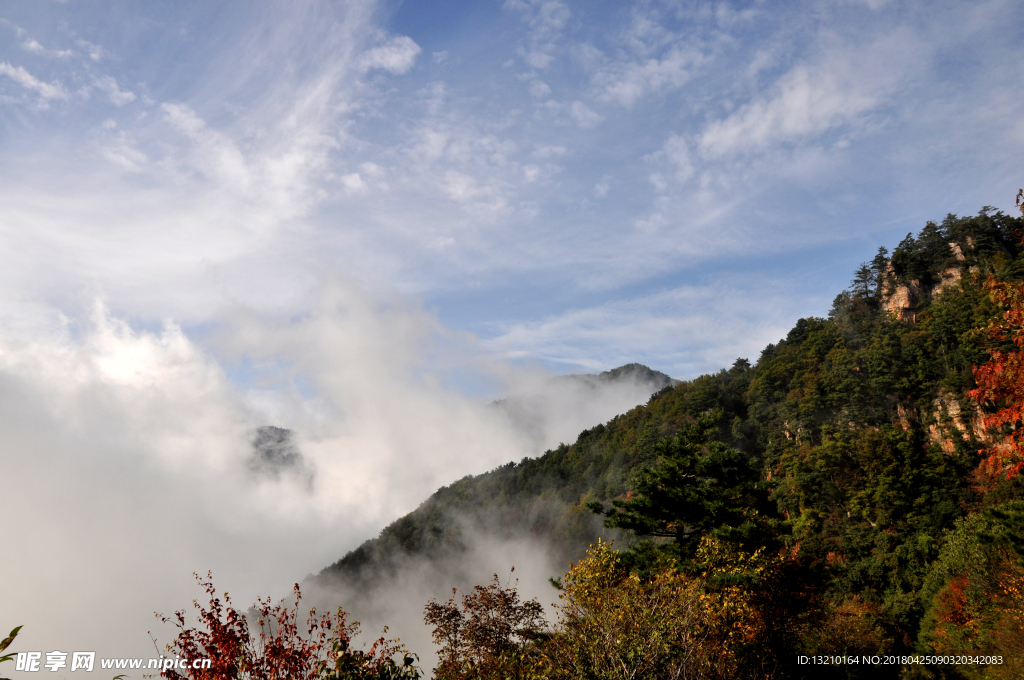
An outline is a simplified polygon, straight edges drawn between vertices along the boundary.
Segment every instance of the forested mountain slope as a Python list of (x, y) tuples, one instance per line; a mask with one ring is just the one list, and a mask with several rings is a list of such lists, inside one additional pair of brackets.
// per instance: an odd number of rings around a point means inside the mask
[[(765, 348), (754, 364), (739, 358), (732, 367), (660, 390), (648, 403), (580, 434), (576, 442), (440, 489), (417, 509), (319, 574), (318, 581), (340, 580), (369, 587), (408, 554), (453, 561), (465, 547), (464, 528), (468, 520), (497, 537), (528, 534), (555, 545), (566, 559), (577, 559), (605, 529), (588, 507), (607, 509), (613, 499), (630, 499), (640, 477), (669, 454), (665, 443), (700, 421), (705, 439), (741, 453), (770, 502), (757, 516), (770, 528), (772, 545), (788, 550), (802, 595), (817, 603), (817, 625), (864, 630), (841, 637), (851, 649), (894, 652), (934, 648), (950, 603), (950, 581), (965, 569), (965, 550), (975, 550), (977, 560), (994, 559), (974, 538), (982, 509), (1024, 496), (1018, 477), (979, 476), (979, 450), (991, 445), (994, 434), (982, 428), (979, 410), (966, 392), (974, 387), (974, 368), (987, 361), (994, 342), (981, 331), (999, 312), (982, 285), (988, 276), (1012, 282), (1024, 278), (1024, 257), (1020, 256), (1023, 220), (987, 209), (967, 219), (950, 215), (940, 224), (930, 223), (916, 236), (908, 235), (890, 254), (884, 249), (856, 271), (850, 289), (839, 294), (828, 317), (800, 319), (784, 339)], [(806, 634), (801, 645), (814, 652)]]
[(647, 404), (581, 433), (574, 444), (560, 446), (539, 457), (509, 463), (486, 474), (465, 478), (437, 491), (415, 511), (384, 528), (379, 538), (368, 541), (322, 572), (320, 578), (374, 579), (387, 572), (392, 558), (412, 554), (453, 560), (464, 547), (461, 534), (467, 520), (496, 536), (529, 535), (550, 540), (562, 550), (566, 559), (577, 559), (601, 532), (601, 521), (585, 508), (586, 501), (610, 499), (626, 493), (632, 472), (650, 458), (654, 443), (676, 432), (681, 425), (720, 403), (741, 404), (750, 364), (741, 360), (734, 369), (661, 389)]
[(701, 407), (685, 407), (679, 399), (688, 391), (672, 389), (679, 382), (639, 364), (631, 364), (594, 376), (563, 376), (561, 380), (604, 382), (625, 379), (665, 384), (649, 403), (581, 434), (573, 446), (562, 445), (538, 457), (509, 463), (486, 474), (465, 478), (438, 490), (415, 511), (386, 527), (378, 538), (368, 541), (319, 574), (319, 578), (371, 582), (393, 571), (404, 557), (414, 555), (454, 561), (466, 547), (463, 534), (468, 525), (499, 537), (530, 535), (551, 541), (566, 559), (577, 559), (602, 531), (600, 520), (582, 505), (588, 500), (612, 498), (625, 493), (630, 472), (649, 456), (652, 444), (676, 429), (668, 423), (687, 418), (686, 413), (699, 413)]

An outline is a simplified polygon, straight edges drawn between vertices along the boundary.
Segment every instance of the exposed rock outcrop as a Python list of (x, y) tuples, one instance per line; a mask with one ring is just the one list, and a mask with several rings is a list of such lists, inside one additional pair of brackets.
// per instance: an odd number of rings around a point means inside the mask
[[(966, 260), (966, 259), (959, 244), (950, 241), (949, 245), (952, 252), (957, 261), (962, 262)], [(973, 247), (973, 242), (969, 237), (968, 240), (970, 247)]]
[[(882, 296), (882, 305), (886, 312), (906, 323), (913, 323), (917, 320), (913, 308), (920, 295), (920, 283), (917, 279), (910, 281), (908, 285), (900, 284), (887, 284)], [(890, 285), (892, 288), (890, 293)]]
[(944, 289), (955, 286), (962, 278), (962, 267), (950, 267), (940, 273), (940, 282), (932, 289), (931, 294), (932, 298), (934, 299), (940, 296)]
[(897, 405), (898, 425), (905, 431), (909, 431), (912, 426), (910, 420), (912, 415), (910, 411), (902, 405)]
[[(917, 278), (904, 284), (898, 281), (891, 259), (887, 264), (882, 284), (881, 304), (887, 313), (906, 323), (916, 323), (916, 316), (914, 309), (922, 294), (921, 282)], [(963, 267), (967, 259), (960, 244), (953, 242), (949, 242), (950, 251), (958, 264), (947, 268), (938, 274), (939, 281), (927, 294), (933, 299), (938, 298), (946, 288), (955, 287), (964, 277)], [(972, 266), (967, 270), (973, 274), (978, 271), (977, 266)], [(973, 249), (973, 241), (969, 238), (967, 244), (968, 249)]]
[[(939, 297), (944, 289), (957, 285), (963, 277), (962, 264), (947, 268), (939, 274), (939, 283), (932, 289), (931, 294), (933, 299)], [(951, 242), (949, 246), (953, 255), (959, 264), (967, 261), (959, 243)], [(969, 240), (968, 247), (972, 247), (973, 243)]]
[(953, 391), (943, 389), (933, 403), (932, 417), (934, 421), (928, 428), (929, 440), (939, 445), (946, 454), (954, 453), (956, 446), (954, 437), (958, 436), (965, 442), (974, 441), (986, 446), (991, 446), (995, 440), (993, 433), (986, 428), (982, 411), (974, 400), (970, 399), (963, 403)]
[(965, 441), (971, 441), (971, 431), (964, 417), (963, 408), (959, 400), (953, 392), (943, 390), (933, 402), (934, 410), (932, 414), (935, 422), (928, 427), (929, 439), (934, 443), (939, 444), (944, 453), (950, 454), (954, 453), (956, 448), (955, 443), (950, 435), (958, 434)]

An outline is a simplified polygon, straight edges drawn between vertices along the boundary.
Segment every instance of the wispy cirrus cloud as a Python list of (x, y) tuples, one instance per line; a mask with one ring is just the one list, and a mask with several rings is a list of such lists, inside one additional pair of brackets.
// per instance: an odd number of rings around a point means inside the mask
[(774, 83), (771, 88), (728, 116), (709, 124), (699, 135), (698, 147), (704, 155), (713, 158), (739, 153), (744, 154), (757, 153), (776, 145), (814, 140), (824, 133), (843, 128), (855, 135), (861, 130), (871, 129), (864, 117), (889, 105), (910, 79), (923, 70), (927, 60), (927, 47), (919, 37), (906, 30), (898, 30), (868, 44), (837, 46), (838, 36), (822, 36), (822, 42), (828, 46), (812, 61), (797, 64)]
[[(606, 365), (622, 365), (632, 360), (653, 363), (656, 356), (671, 364), (679, 374), (693, 375), (727, 366), (740, 356), (755, 360), (763, 347), (785, 335), (789, 327), (788, 319), (797, 313), (802, 303), (794, 299), (784, 283), (775, 279), (763, 282), (769, 293), (754, 303), (745, 295), (742, 276), (728, 280), (671, 288), (646, 295), (610, 301), (591, 307), (573, 309), (541, 320), (521, 323), (502, 328), (501, 333), (487, 343), (490, 348), (514, 358), (539, 357), (576, 370), (595, 371)], [(741, 331), (753, 317), (758, 319), (758, 333), (752, 336)], [(589, 349), (581, 354), (576, 348), (582, 345)]]
[(32, 74), (22, 66), (13, 66), (6, 61), (0, 63), (0, 74), (6, 77), (23, 88), (38, 95), (40, 102), (44, 104), (51, 100), (67, 100), (70, 95), (63, 85), (58, 82), (44, 82)]

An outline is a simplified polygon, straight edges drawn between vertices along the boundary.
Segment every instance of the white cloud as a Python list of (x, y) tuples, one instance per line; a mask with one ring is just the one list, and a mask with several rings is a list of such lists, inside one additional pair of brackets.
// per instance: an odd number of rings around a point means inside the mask
[(101, 61), (105, 54), (105, 50), (100, 46), (82, 39), (77, 39), (76, 44), (85, 49), (91, 59), (96, 62)]
[(548, 52), (541, 49), (533, 49), (531, 50), (522, 50), (520, 53), (529, 66), (541, 70), (548, 68), (554, 60), (554, 56)]
[(890, 4), (893, 0), (846, 0), (847, 4), (863, 5), (874, 11), (877, 11), (885, 7)]
[(122, 90), (118, 85), (116, 79), (111, 76), (103, 76), (94, 78), (95, 86), (107, 94), (110, 100), (115, 106), (120, 107), (135, 100), (136, 96), (133, 92), (126, 90)]
[(538, 159), (543, 159), (556, 158), (564, 156), (567, 154), (567, 150), (564, 146), (556, 145), (538, 145), (531, 153), (531, 157)]
[(363, 173), (371, 177), (381, 177), (384, 173), (383, 169), (377, 164), (370, 162), (366, 162), (359, 165)]
[(22, 48), (28, 51), (36, 53), (41, 53), (45, 52), (45, 48), (38, 42), (34, 39), (29, 39), (22, 43)]
[(341, 182), (346, 189), (346, 190), (352, 193), (358, 193), (366, 190), (367, 186), (359, 173), (351, 173), (341, 176)]
[(210, 128), (188, 106), (178, 103), (165, 103), (160, 105), (166, 120), (176, 129), (194, 140), (193, 152), (191, 166), (211, 178), (219, 180), (239, 192), (245, 192), (251, 187), (253, 177), (246, 157), (234, 142), (226, 135)]
[(769, 289), (755, 301), (749, 297), (738, 280), (728, 283), (723, 281), (713, 285), (688, 286), (635, 298), (607, 302), (593, 307), (573, 309), (541, 320), (512, 325), (486, 345), (493, 350), (512, 356), (541, 357), (550, 362), (590, 370), (634, 361), (645, 362), (676, 377), (686, 378), (727, 366), (738, 356), (754, 359), (766, 344), (784, 336), (801, 302), (775, 288), (773, 282), (760, 282)]
[(192, 137), (196, 137), (203, 132), (206, 128), (205, 122), (200, 119), (188, 106), (181, 104), (169, 103), (165, 103), (160, 105), (165, 114), (167, 120), (176, 128)]
[(137, 171), (141, 170), (148, 160), (146, 155), (126, 142), (124, 142), (114, 145), (107, 145), (102, 148), (103, 155), (110, 161), (115, 164), (128, 171)]
[(757, 51), (754, 57), (751, 61), (745, 72), (748, 77), (754, 78), (764, 71), (769, 69), (776, 64), (778, 58), (774, 51), (766, 49), (762, 49)]
[(529, 27), (527, 45), (519, 47), (518, 53), (531, 67), (540, 70), (548, 69), (555, 60), (554, 54), (559, 48), (557, 43), (571, 15), (568, 6), (559, 0), (506, 0), (504, 8), (521, 14), (523, 20)]
[(580, 101), (574, 101), (571, 105), (570, 110), (572, 116), (580, 127), (586, 129), (594, 128), (604, 120), (603, 116), (595, 112)]
[(749, 8), (739, 11), (736, 10), (726, 3), (722, 2), (717, 5), (715, 9), (715, 20), (718, 27), (724, 30), (732, 29), (737, 24), (744, 22), (750, 22), (757, 16), (758, 12), (755, 8)]
[[(5, 612), (26, 626), (22, 641), (30, 648), (57, 639), (72, 648), (101, 650), (108, 655), (142, 656), (151, 645), (147, 629), (164, 641), (173, 631), (152, 626), (152, 611), (170, 612), (186, 605), (196, 594), (188, 574), (212, 568), (218, 583), (229, 587), (240, 605), (268, 592), (280, 592), (304, 574), (321, 568), (398, 515), (409, 511), (438, 486), (535, 452), (536, 435), (547, 441), (563, 434), (555, 421), (550, 432), (518, 433), (500, 413), (443, 388), (423, 370), (425, 354), (437, 340), (456, 341), (448, 349), (469, 363), (479, 350), (448, 337), (430, 316), (400, 300), (384, 300), (341, 281), (326, 285), (312, 314), (292, 322), (279, 322), (240, 311), (223, 320), (217, 342), (223, 356), (209, 355), (172, 322), (155, 331), (136, 331), (98, 306), (90, 322), (57, 338), (20, 341), (0, 336), (0, 445), (7, 488), (0, 498), (0, 512), (16, 519), (4, 528), (20, 559), (5, 563), (5, 576), (23, 585), (6, 599)], [(255, 428), (269, 424), (292, 428), (296, 446), (314, 474), (312, 489), (288, 479), (256, 478), (248, 467)], [(229, 381), (220, 362), (245, 356), (276, 391), (239, 389)], [(49, 597), (80, 614), (53, 619)], [(154, 549), (174, 545), (155, 562)]]
[(603, 101), (616, 103), (626, 107), (631, 107), (639, 100), (645, 96), (666, 90), (680, 88), (693, 77), (693, 72), (704, 63), (705, 57), (700, 51), (683, 45), (675, 45), (659, 58), (651, 58), (641, 62), (615, 62), (601, 69), (594, 77), (594, 83), (598, 90), (598, 96)]
[(530, 95), (537, 99), (545, 98), (551, 94), (551, 88), (545, 82), (538, 80), (531, 80), (529, 86)]
[[(680, 183), (685, 182), (693, 176), (695, 170), (688, 141), (682, 136), (672, 133), (658, 152), (649, 156), (647, 160), (656, 163), (666, 161), (676, 181)], [(656, 173), (658, 180), (651, 179), (660, 190), (664, 190), (667, 186), (659, 173)]]
[(107, 120), (102, 127), (107, 133), (107, 138), (101, 145), (101, 152), (106, 159), (123, 169), (130, 172), (140, 172), (149, 160), (147, 156), (136, 148), (131, 137), (126, 131), (118, 129), (117, 124), (112, 120)]
[(558, 0), (506, 0), (503, 6), (507, 9), (519, 12), (530, 27), (536, 39), (549, 39), (557, 35), (565, 26), (571, 16), (571, 12), (566, 4)]
[(407, 36), (395, 36), (382, 45), (373, 48), (364, 53), (360, 59), (361, 68), (367, 71), (373, 69), (382, 69), (396, 75), (406, 74), (413, 66), (417, 57), (421, 51), (420, 46)]
[(506, 205), (505, 199), (496, 187), (478, 182), (475, 178), (467, 174), (453, 170), (449, 170), (445, 174), (440, 186), (445, 194), (455, 201), (468, 207), (484, 208), (488, 211), (502, 210)]
[(105, 51), (101, 46), (92, 43), (87, 40), (83, 40), (80, 38), (74, 42), (75, 44), (82, 48), (89, 54), (89, 58), (94, 61), (98, 61), (103, 58)]
[(44, 100), (67, 100), (70, 96), (59, 82), (49, 83), (43, 82), (34, 76), (21, 66), (14, 67), (7, 62), (0, 62), (0, 75), (6, 76), (24, 88), (36, 93)]
[(918, 69), (922, 58), (920, 41), (906, 31), (896, 31), (869, 44), (829, 47), (818, 61), (798, 63), (779, 79), (767, 94), (758, 96), (726, 118), (712, 123), (705, 128), (699, 140), (700, 150), (709, 157), (756, 152), (780, 144), (805, 141), (839, 127), (855, 125), (898, 91), (908, 75)]

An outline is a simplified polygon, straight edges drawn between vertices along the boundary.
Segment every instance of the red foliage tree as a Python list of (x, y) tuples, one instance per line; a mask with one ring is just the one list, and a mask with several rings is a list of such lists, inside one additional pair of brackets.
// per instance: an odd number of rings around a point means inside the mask
[[(1001, 318), (992, 322), (985, 330), (995, 343), (1013, 342), (1017, 349), (1013, 351), (990, 349), (990, 360), (985, 364), (975, 368), (974, 373), (977, 388), (967, 393), (981, 405), (995, 405), (997, 410), (984, 416), (983, 421), (986, 428), (1011, 428), (1006, 436), (989, 448), (979, 451), (983, 454), (982, 470), (990, 475), (1005, 473), (1007, 478), (1015, 477), (1024, 467), (1024, 406), (1024, 284), (1000, 281), (990, 276), (985, 285), (994, 303), (1006, 309)], [(1017, 194), (1016, 204), (1024, 215), (1024, 189)]]
[(993, 323), (986, 329), (992, 340), (999, 342), (1011, 340), (1018, 349), (1011, 351), (992, 349), (987, 363), (974, 369), (977, 388), (967, 393), (981, 405), (996, 405), (996, 410), (983, 416), (983, 424), (988, 428), (1011, 427), (1006, 436), (989, 448), (980, 451), (985, 457), (982, 464), (982, 469), (992, 475), (1004, 472), (1008, 478), (1017, 475), (1024, 466), (1024, 428), (1018, 427), (1024, 420), (1024, 284), (1003, 282), (990, 278), (985, 285), (994, 303), (1006, 308), (1001, 318)]
[[(166, 650), (187, 661), (209, 660), (209, 666), (162, 669), (161, 676), (178, 680), (413, 680), (421, 676), (412, 664), (414, 660), (396, 641), (380, 637), (367, 651), (351, 649), (352, 638), (359, 632), (358, 624), (348, 622), (346, 613), (340, 609), (334, 614), (317, 615), (312, 608), (304, 626), (300, 624), (299, 609), (301, 594), (298, 583), (294, 587), (294, 604), (290, 606), (284, 600), (273, 606), (270, 599), (257, 601), (254, 606), (258, 634), (252, 635), (247, 617), (233, 607), (226, 592), (222, 603), (208, 573), (205, 581), (197, 575), (196, 579), (209, 596), (209, 607), (195, 601), (200, 627), (186, 627), (186, 612), (182, 610), (169, 617), (157, 615), (163, 623), (171, 622), (179, 630), (176, 639), (166, 646)], [(392, 658), (399, 654), (403, 654), (403, 664), (399, 667)]]

